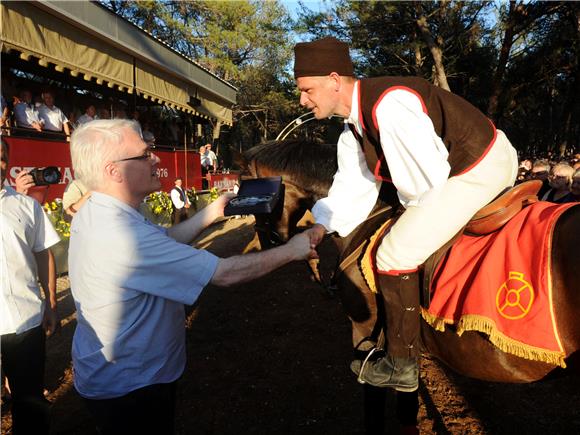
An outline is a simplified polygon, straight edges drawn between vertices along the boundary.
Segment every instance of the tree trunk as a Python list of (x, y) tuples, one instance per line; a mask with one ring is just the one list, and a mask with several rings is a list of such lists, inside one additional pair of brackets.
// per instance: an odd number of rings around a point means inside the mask
[(436, 42), (431, 33), (425, 16), (422, 16), (415, 21), (423, 39), (426, 43), (430, 51), (434, 61), (434, 80), (436, 85), (449, 91), (451, 90), (447, 81), (445, 70), (443, 63), (443, 51), (439, 43)]

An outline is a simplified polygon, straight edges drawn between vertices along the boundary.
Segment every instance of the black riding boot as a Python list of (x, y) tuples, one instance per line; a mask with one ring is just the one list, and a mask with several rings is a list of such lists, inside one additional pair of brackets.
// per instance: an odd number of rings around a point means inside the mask
[(418, 272), (408, 274), (394, 275), (378, 275), (378, 282), (384, 302), (387, 328), (386, 332), (387, 344), (387, 354), (377, 359), (370, 354), (364, 362), (354, 361), (350, 368), (358, 375), (359, 382), (379, 387), (390, 387), (403, 392), (412, 392), (418, 388), (418, 366), (420, 325), (419, 300), (419, 279)]

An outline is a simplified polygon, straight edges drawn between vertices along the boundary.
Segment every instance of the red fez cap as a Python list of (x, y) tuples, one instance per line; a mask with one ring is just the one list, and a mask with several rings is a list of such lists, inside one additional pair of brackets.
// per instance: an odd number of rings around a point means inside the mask
[(334, 72), (342, 76), (354, 76), (354, 71), (347, 44), (332, 37), (328, 37), (315, 41), (295, 44), (295, 53), (294, 76), (297, 78), (305, 76), (324, 76)]

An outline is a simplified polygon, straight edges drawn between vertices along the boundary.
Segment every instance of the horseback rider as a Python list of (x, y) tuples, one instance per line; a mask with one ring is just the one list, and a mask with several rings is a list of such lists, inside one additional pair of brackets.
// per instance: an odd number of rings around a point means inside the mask
[(504, 134), (475, 107), (460, 97), (416, 77), (381, 77), (366, 79), (356, 79), (347, 43), (328, 37), (311, 42), (300, 43), (295, 46), (294, 74), (300, 94), (300, 104), (313, 112), (317, 120), (336, 115), (344, 117), (345, 127), (337, 143), (338, 169), (327, 197), (319, 200), (312, 209), (316, 224), (309, 230), (312, 242), (318, 244), (327, 232), (336, 232), (344, 238), (367, 217), (381, 194), (381, 185), (392, 182), (404, 211), (382, 240), (376, 254), (375, 269), (387, 319), (386, 342), (386, 356), (364, 363), (355, 360), (351, 367), (361, 381), (380, 387), (391, 387), (401, 391), (415, 391), (418, 386), (418, 369), (420, 320), (418, 267), (433, 253), (460, 231), (475, 213), (516, 180), (518, 166), (516, 152)]

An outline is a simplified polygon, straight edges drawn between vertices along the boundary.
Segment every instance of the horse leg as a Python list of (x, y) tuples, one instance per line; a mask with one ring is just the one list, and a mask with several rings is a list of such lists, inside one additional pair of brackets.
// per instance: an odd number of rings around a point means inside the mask
[(419, 409), (418, 390), (413, 391), (415, 392), (397, 392), (397, 416), (401, 426), (400, 433), (402, 435), (418, 435), (419, 431), (417, 425), (418, 423), (417, 418)]
[(385, 432), (385, 413), (386, 393), (386, 389), (372, 386), (368, 384), (364, 384), (364, 412), (365, 434), (370, 435), (383, 435)]

